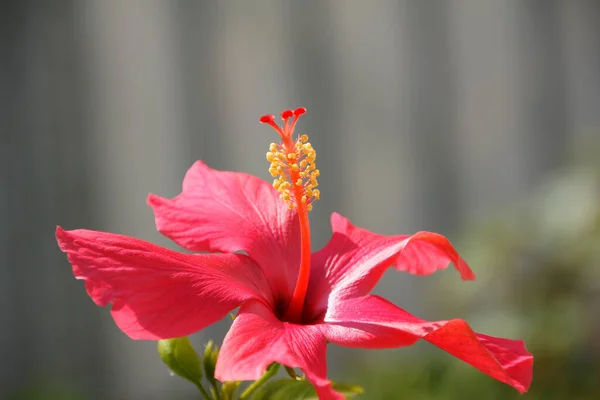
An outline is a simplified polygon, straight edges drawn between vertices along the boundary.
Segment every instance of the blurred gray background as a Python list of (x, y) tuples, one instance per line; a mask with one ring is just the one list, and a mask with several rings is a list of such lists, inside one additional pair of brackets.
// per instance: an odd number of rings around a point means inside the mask
[[(132, 342), (114, 326), (108, 310), (95, 307), (54, 241), (54, 227), (97, 229), (127, 234), (170, 247), (177, 248), (155, 231), (152, 212), (144, 203), (149, 191), (167, 197), (178, 195), (185, 170), (200, 158), (214, 168), (248, 172), (268, 179), (265, 153), (276, 134), (257, 122), (261, 115), (304, 105), (309, 113), (298, 124), (317, 150), (322, 198), (311, 215), (315, 249), (324, 245), (330, 236), (329, 215), (336, 210), (367, 229), (387, 234), (431, 230), (450, 236), (466, 223), (514, 201), (549, 172), (562, 164), (572, 143), (600, 132), (600, 2), (592, 0), (313, 1), (7, 0), (0, 5), (0, 375), (0, 397), (31, 388), (65, 388), (90, 399), (140, 399), (183, 398), (194, 391), (185, 382), (171, 377), (155, 352), (156, 342)], [(405, 308), (424, 317), (446, 318), (420, 305), (420, 293), (429, 281), (391, 273), (377, 290)], [(348, 357), (358, 364), (383, 355), (345, 349), (330, 352), (331, 377)], [(193, 338), (199, 348), (209, 337), (220, 343), (229, 323), (225, 321)], [(449, 270), (443, 279), (461, 280)]]

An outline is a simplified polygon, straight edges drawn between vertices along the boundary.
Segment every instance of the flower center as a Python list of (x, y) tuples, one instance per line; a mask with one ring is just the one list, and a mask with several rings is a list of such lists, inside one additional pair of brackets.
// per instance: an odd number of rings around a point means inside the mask
[(298, 108), (294, 110), (285, 110), (281, 115), (285, 125), (281, 128), (276, 124), (274, 115), (266, 115), (260, 118), (260, 123), (265, 123), (273, 127), (281, 137), (282, 141), (280, 144), (271, 143), (266, 158), (271, 164), (268, 172), (275, 178), (272, 186), (280, 192), (280, 198), (287, 203), (290, 209), (296, 209), (299, 218), (301, 238), (301, 254), (299, 274), (292, 297), (285, 315), (285, 319), (294, 322), (300, 322), (310, 275), (310, 263), (311, 251), (308, 212), (312, 210), (312, 203), (320, 198), (320, 191), (314, 188), (318, 187), (317, 177), (321, 174), (315, 165), (316, 153), (308, 141), (308, 136), (304, 134), (294, 139), (293, 135), (295, 126), (300, 116), (306, 112), (306, 108)]

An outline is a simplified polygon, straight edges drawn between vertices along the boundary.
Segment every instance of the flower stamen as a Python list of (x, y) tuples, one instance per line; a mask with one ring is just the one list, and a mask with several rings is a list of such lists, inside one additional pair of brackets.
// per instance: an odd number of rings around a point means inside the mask
[(308, 213), (313, 207), (312, 203), (320, 198), (320, 191), (314, 188), (318, 187), (317, 177), (321, 174), (316, 167), (316, 152), (308, 141), (308, 136), (304, 133), (294, 140), (292, 136), (299, 117), (306, 112), (306, 108), (298, 108), (294, 110), (286, 110), (282, 112), (281, 116), (284, 121), (283, 129), (276, 124), (274, 115), (266, 115), (260, 118), (260, 122), (270, 125), (280, 136), (282, 140), (281, 144), (271, 143), (265, 159), (270, 162), (269, 172), (274, 178), (273, 187), (279, 191), (281, 199), (287, 203), (290, 209), (296, 209), (299, 218), (301, 238), (301, 254), (299, 274), (293, 294), (284, 318), (293, 322), (300, 322), (309, 279), (311, 250), (310, 245), (310, 233)]
[[(304, 113), (306, 109), (300, 108), (293, 111), (288, 109), (281, 114), (285, 122), (282, 130), (274, 121), (274, 116), (270, 115), (263, 116), (259, 121), (270, 125), (279, 133), (282, 139), (282, 144), (271, 143), (265, 159), (270, 162), (269, 173), (275, 178), (272, 186), (280, 192), (280, 197), (289, 204), (290, 209), (297, 207), (299, 201), (308, 205), (319, 199), (320, 192), (313, 189), (318, 186), (317, 177), (321, 174), (316, 167), (316, 152), (308, 141), (308, 135), (304, 134), (294, 141), (292, 138), (293, 130), (300, 115)], [(306, 201), (301, 201), (302, 197), (306, 197)], [(294, 117), (290, 124), (292, 116)]]

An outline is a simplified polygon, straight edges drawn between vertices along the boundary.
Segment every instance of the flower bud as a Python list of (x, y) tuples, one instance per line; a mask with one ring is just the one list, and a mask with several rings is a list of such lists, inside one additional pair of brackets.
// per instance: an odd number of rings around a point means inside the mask
[(203, 365), (206, 378), (213, 386), (216, 382), (214, 376), (215, 368), (219, 352), (219, 347), (215, 346), (213, 341), (211, 339), (206, 345), (203, 360)]
[(179, 338), (167, 339), (158, 341), (158, 352), (162, 360), (170, 369), (173, 373), (197, 385), (201, 385), (202, 372), (201, 363), (198, 355), (187, 337), (181, 337)]
[(234, 399), (235, 394), (237, 390), (242, 382), (240, 381), (229, 381), (223, 383), (221, 388), (223, 393), (224, 397), (225, 400), (230, 400)]

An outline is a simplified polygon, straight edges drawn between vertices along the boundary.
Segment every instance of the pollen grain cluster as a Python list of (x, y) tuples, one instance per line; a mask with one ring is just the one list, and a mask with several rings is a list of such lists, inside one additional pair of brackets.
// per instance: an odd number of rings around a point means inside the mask
[(308, 141), (308, 136), (305, 133), (296, 140), (293, 150), (289, 151), (281, 144), (270, 143), (269, 151), (266, 155), (267, 160), (271, 163), (269, 173), (275, 178), (272, 186), (280, 192), (280, 197), (289, 204), (290, 209), (297, 206), (298, 198), (306, 207), (307, 211), (312, 210), (312, 203), (320, 198), (320, 191), (314, 188), (318, 187), (317, 177), (321, 174), (316, 167), (316, 152)]

